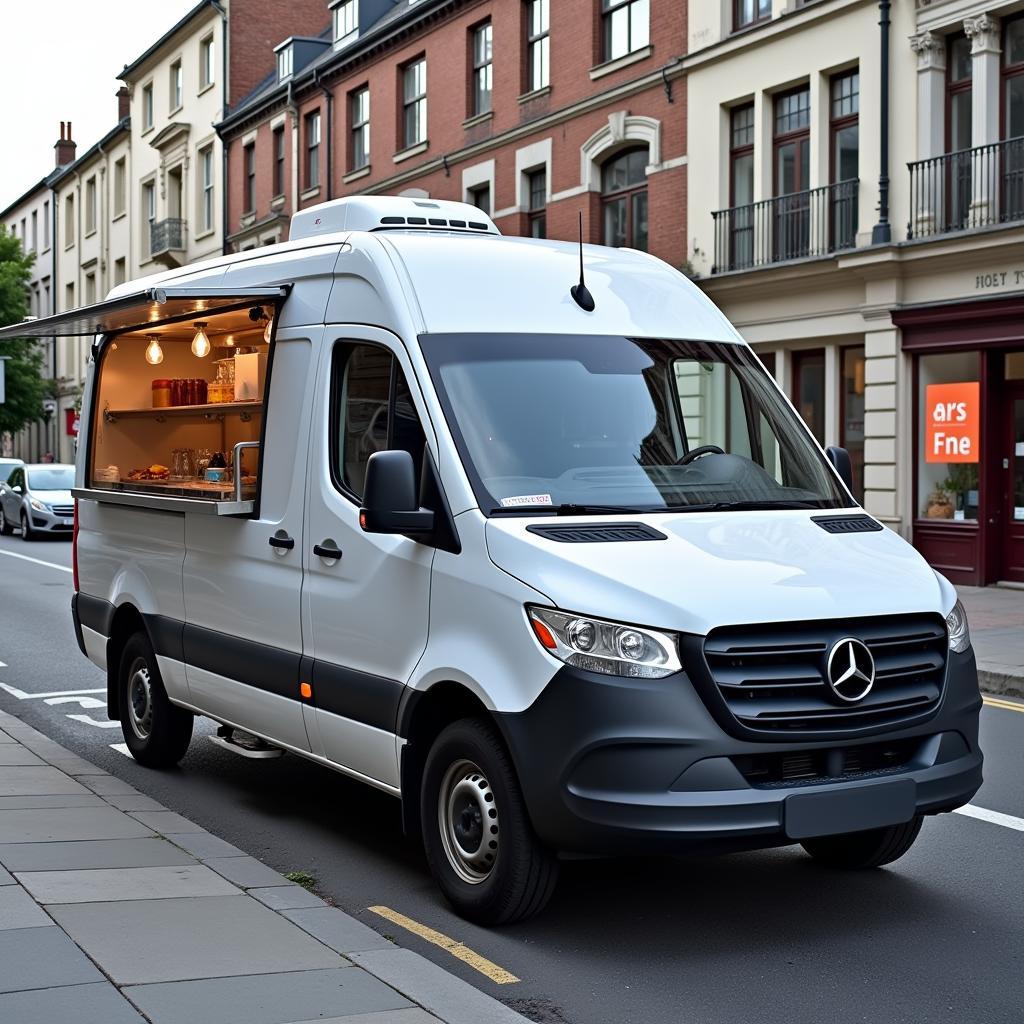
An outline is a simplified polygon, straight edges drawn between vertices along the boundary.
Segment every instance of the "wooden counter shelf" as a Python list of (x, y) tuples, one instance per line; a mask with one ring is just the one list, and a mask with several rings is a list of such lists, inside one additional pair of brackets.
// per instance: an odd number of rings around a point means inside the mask
[(243, 423), (251, 420), (253, 412), (262, 412), (263, 403), (260, 399), (219, 403), (210, 403), (198, 405), (129, 409), (103, 409), (103, 416), (106, 422), (113, 423), (120, 419), (131, 418), (146, 418), (161, 422), (168, 418), (197, 416), (209, 421), (222, 420), (226, 414), (238, 414)]

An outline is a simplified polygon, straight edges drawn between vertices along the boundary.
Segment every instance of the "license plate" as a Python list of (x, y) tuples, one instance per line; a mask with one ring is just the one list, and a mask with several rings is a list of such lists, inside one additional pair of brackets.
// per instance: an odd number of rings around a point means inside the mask
[(68, 527), (73, 526), (73, 518), (65, 518), (61, 520), (61, 525)]
[(912, 818), (916, 809), (916, 783), (911, 779), (899, 779), (827, 792), (790, 794), (784, 801), (784, 826), (787, 837), (797, 839), (867, 830), (904, 823)]

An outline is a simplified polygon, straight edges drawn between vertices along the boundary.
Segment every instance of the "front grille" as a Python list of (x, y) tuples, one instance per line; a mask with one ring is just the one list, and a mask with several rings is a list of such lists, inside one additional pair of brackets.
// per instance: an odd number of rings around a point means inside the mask
[(55, 505), (50, 507), (54, 515), (61, 517), (65, 517), (69, 518), (73, 516), (74, 512), (74, 505), (60, 506)]
[(731, 759), (748, 783), (758, 788), (793, 787), (821, 782), (871, 777), (893, 773), (904, 769), (921, 748), (925, 740), (918, 736), (908, 739), (846, 747), (737, 756)]
[[(937, 706), (943, 685), (948, 647), (944, 621), (936, 615), (918, 615), (720, 628), (709, 633), (703, 645), (704, 657), (713, 687), (710, 695), (724, 703), (725, 709), (741, 727), (762, 734), (841, 733), (902, 724), (922, 718)], [(849, 636), (864, 641), (874, 658), (876, 673), (872, 690), (856, 703), (846, 703), (836, 697), (825, 678), (828, 655), (835, 643)]]

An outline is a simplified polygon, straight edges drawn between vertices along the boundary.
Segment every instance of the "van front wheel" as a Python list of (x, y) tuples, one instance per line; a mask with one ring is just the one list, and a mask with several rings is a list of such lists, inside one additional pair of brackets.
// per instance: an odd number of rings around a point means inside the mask
[(452, 723), (437, 738), (425, 761), (421, 794), (421, 818), (424, 846), (430, 867), (447, 899), (461, 916), (486, 926), (508, 923), (537, 914), (549, 901), (557, 878), (557, 861), (540, 843), (529, 820), (516, 774), (501, 738), (490, 724), (473, 718)]
[(140, 763), (150, 768), (165, 768), (174, 766), (183, 758), (191, 740), (194, 715), (171, 704), (164, 688), (155, 655), (145, 633), (137, 632), (129, 639), (122, 652), (119, 673), (119, 701), (122, 730), (126, 744), (133, 757)]
[(801, 845), (812, 858), (830, 867), (844, 869), (865, 869), (876, 868), (895, 861), (907, 853), (915, 841), (921, 829), (923, 818), (919, 815), (903, 824), (872, 830), (804, 840)]

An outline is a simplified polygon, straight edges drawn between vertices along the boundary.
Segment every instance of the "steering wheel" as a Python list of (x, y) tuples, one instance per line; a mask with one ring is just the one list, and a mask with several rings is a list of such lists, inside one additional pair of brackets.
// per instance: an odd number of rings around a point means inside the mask
[(726, 454), (723, 448), (716, 445), (709, 444), (697, 447), (686, 453), (676, 461), (676, 465), (681, 466), (689, 465), (697, 459), (710, 454)]

